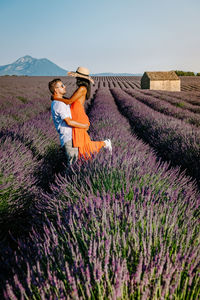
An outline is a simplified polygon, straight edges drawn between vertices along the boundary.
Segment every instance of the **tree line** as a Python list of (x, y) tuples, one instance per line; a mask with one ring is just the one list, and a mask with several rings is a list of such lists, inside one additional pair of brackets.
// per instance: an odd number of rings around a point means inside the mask
[(200, 76), (200, 72), (199, 72), (195, 74), (195, 73), (190, 71), (186, 71), (176, 70), (175, 73), (179, 76)]

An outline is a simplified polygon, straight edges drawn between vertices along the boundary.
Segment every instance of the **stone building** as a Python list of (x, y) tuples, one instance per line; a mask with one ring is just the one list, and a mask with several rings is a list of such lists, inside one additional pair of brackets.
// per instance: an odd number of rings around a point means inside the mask
[(145, 72), (142, 77), (141, 80), (141, 89), (159, 90), (176, 91), (180, 91), (181, 89), (181, 84), (180, 79), (174, 71), (164, 71), (166, 72), (160, 71), (156, 71), (158, 72)]

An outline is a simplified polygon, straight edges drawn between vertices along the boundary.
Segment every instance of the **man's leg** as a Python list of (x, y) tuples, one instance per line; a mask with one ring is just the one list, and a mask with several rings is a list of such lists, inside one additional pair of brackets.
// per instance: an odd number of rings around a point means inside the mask
[(64, 144), (64, 148), (67, 159), (68, 166), (69, 165), (70, 165), (75, 161), (78, 159), (78, 148), (73, 147), (72, 140), (69, 141)]

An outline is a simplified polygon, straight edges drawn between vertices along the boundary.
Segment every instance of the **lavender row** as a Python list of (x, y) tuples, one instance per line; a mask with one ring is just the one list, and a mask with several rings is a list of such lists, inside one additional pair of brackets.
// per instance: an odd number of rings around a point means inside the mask
[(188, 110), (184, 110), (181, 108), (177, 106), (172, 105), (168, 102), (156, 97), (149, 93), (149, 94), (144, 93), (138, 90), (128, 89), (124, 89), (124, 91), (136, 99), (150, 107), (156, 111), (183, 120), (187, 123), (192, 124), (198, 127), (200, 126), (200, 115), (198, 114), (192, 113), (192, 112)]
[[(74, 165), (71, 171), (71, 176), (59, 176), (52, 188), (53, 195), (43, 195), (38, 204), (38, 210), (42, 211), (44, 207), (49, 215), (54, 214), (52, 222), (46, 217), (42, 235), (36, 228), (31, 234), (29, 241), (23, 240), (18, 241), (21, 251), (27, 255), (17, 255), (14, 279), (7, 283), (4, 295), (5, 299), (31, 298), (38, 297), (52, 299), (57, 297), (61, 299), (128, 299), (132, 298), (143, 299), (153, 298), (158, 299), (166, 299), (170, 296), (182, 297), (186, 295), (191, 299), (197, 295), (198, 289), (198, 263), (199, 247), (196, 247), (198, 222), (197, 217), (197, 210), (199, 203), (199, 197), (195, 191), (193, 184), (176, 170), (168, 170), (168, 165), (157, 162), (156, 157), (149, 146), (143, 143), (131, 134), (129, 125), (126, 119), (121, 116), (108, 90), (99, 90), (94, 101), (94, 105), (90, 114), (90, 119), (93, 126), (90, 133), (95, 139), (102, 139), (109, 136), (113, 142), (113, 155), (103, 151), (91, 161)], [(34, 250), (34, 259), (31, 251)]]
[(158, 95), (164, 96), (166, 95), (178, 100), (181, 100), (177, 103), (181, 105), (179, 106), (186, 104), (186, 110), (188, 106), (188, 109), (192, 108), (195, 110), (196, 107), (198, 110), (198, 106), (200, 106), (200, 93), (195, 91), (186, 92), (184, 91), (177, 92), (164, 91), (164, 94), (163, 91), (153, 91)]
[[(53, 299), (57, 297), (61, 299), (128, 299), (135, 297), (139, 299), (167, 299), (171, 296), (180, 298), (197, 299), (198, 295), (198, 263), (199, 247), (195, 247), (196, 239), (195, 229), (198, 222), (194, 220), (192, 210), (188, 209), (186, 215), (184, 208), (181, 215), (179, 211), (180, 199), (176, 197), (168, 198), (168, 202), (162, 203), (149, 190), (139, 194), (137, 189), (133, 189), (134, 196), (130, 202), (121, 195), (111, 198), (109, 194), (102, 197), (95, 197), (91, 195), (74, 203), (70, 202), (62, 213), (58, 213), (56, 225), (47, 218), (43, 236), (34, 230), (29, 246), (26, 241), (20, 241), (21, 251), (28, 252), (26, 261), (23, 256), (17, 258), (16, 273), (11, 284), (7, 283), (4, 295), (5, 299), (16, 299), (25, 297), (30, 300), (36, 297), (43, 299)], [(33, 258), (27, 250), (27, 246), (31, 247), (38, 254)], [(25, 279), (22, 270), (28, 275)], [(192, 198), (185, 198), (189, 203)]]
[(165, 94), (169, 96), (173, 96), (171, 97), (176, 98), (184, 101), (187, 102), (191, 103), (191, 104), (200, 106), (200, 93), (192, 91), (188, 92), (180, 91), (182, 92), (171, 92), (165, 91)]
[(100, 76), (98, 77), (94, 76), (95, 86), (96, 84), (97, 88), (116, 88), (114, 87), (123, 88), (134, 88), (138, 89), (140, 87), (140, 83), (138, 77), (134, 76)]
[(14, 140), (10, 137), (6, 135), (5, 139), (0, 139), (0, 181), (1, 185), (0, 200), (0, 241), (6, 238), (8, 231), (15, 232), (24, 229), (22, 228), (25, 221), (29, 222), (28, 215), (32, 208), (34, 203), (36, 179), (34, 175), (37, 169), (41, 166), (35, 158), (30, 150), (22, 143), (18, 140)]
[(199, 148), (200, 142), (200, 134), (197, 128), (173, 117), (167, 116), (153, 110), (144, 104), (139, 102), (135, 98), (128, 95), (120, 89), (112, 89), (112, 93), (120, 109), (128, 118), (138, 134), (156, 150), (158, 154), (166, 160), (171, 161), (174, 165), (178, 165), (187, 170), (188, 174), (199, 181), (200, 177), (200, 168), (199, 164), (200, 158)]
[(7, 128), (15, 127), (15, 125), (22, 124), (30, 119), (34, 118), (36, 116), (40, 113), (44, 112), (49, 111), (49, 98), (48, 101), (42, 101), (45, 99), (38, 99), (33, 102), (30, 102), (26, 104), (22, 104), (19, 106), (14, 106), (14, 105), (7, 108), (1, 112), (1, 123), (0, 128), (1, 130)]
[(188, 110), (194, 113), (198, 114), (200, 113), (200, 109), (199, 105), (194, 105), (187, 102), (182, 99), (181, 100), (181, 101), (175, 97), (173, 97), (170, 95), (165, 94), (165, 92), (159, 91), (146, 91), (144, 90), (143, 92), (148, 95), (150, 95), (154, 96), (154, 97), (164, 101), (168, 102), (173, 105), (181, 108), (185, 110)]
[(190, 91), (194, 92), (192, 91), (200, 92), (200, 78), (197, 76), (182, 76), (181, 79), (181, 88), (182, 86), (181, 90), (185, 91), (189, 91), (192, 92)]

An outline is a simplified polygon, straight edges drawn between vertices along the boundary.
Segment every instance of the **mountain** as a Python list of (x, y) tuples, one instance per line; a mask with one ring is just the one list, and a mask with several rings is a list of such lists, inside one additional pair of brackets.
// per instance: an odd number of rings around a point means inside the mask
[[(67, 70), (61, 68), (49, 60), (45, 58), (39, 59), (34, 58), (28, 55), (25, 56), (20, 58), (11, 64), (0, 66), (0, 76), (7, 75), (14, 75), (41, 76), (66, 76), (67, 74)], [(96, 74), (91, 74), (91, 76), (142, 76), (142, 74), (124, 73), (94, 73)]]
[(26, 56), (20, 58), (11, 64), (0, 66), (0, 76), (5, 75), (18, 75), (39, 76), (66, 76), (67, 72), (68, 71), (61, 68), (49, 60), (45, 58), (39, 59), (34, 58), (30, 56), (26, 55)]

